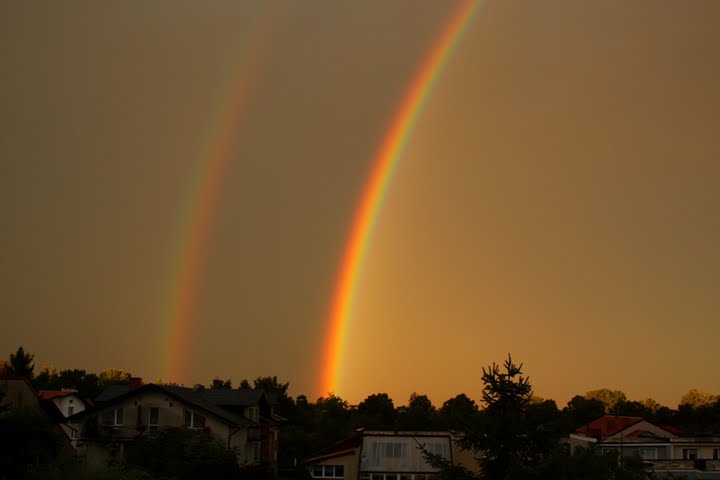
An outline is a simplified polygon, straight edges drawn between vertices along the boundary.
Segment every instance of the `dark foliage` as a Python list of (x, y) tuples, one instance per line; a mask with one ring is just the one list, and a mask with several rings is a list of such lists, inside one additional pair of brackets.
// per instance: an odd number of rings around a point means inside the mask
[(126, 462), (129, 467), (145, 471), (154, 477), (170, 480), (187, 480), (200, 478), (207, 479), (216, 479), (239, 478), (240, 472), (234, 453), (205, 433), (192, 431), (180, 428), (162, 430), (157, 436), (140, 439), (126, 450)]
[(11, 371), (10, 372), (11, 375), (23, 376), (30, 380), (33, 378), (34, 366), (33, 359), (34, 361), (34, 354), (27, 353), (22, 346), (19, 346), (15, 354), (11, 353), (9, 357)]
[(0, 415), (0, 478), (17, 479), (23, 479), (30, 470), (42, 468), (55, 462), (62, 451), (62, 439), (50, 419), (43, 411), (29, 407), (10, 408)]

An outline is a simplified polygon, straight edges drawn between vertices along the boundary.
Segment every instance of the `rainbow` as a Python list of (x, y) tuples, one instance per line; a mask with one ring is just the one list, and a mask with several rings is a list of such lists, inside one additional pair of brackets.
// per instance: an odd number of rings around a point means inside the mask
[(262, 55), (268, 47), (272, 24), (271, 19), (275, 9), (261, 7), (250, 28), (245, 34), (238, 60), (226, 87), (220, 89), (221, 94), (218, 98), (216, 119), (196, 170), (186, 208), (180, 236), (181, 240), (172, 257), (170, 289), (161, 333), (170, 332), (165, 350), (160, 352), (165, 381), (180, 383), (186, 374), (189, 340), (192, 336), (192, 321), (207, 250), (207, 244), (224, 175), (238, 146), (238, 137), (258, 74)]
[(418, 119), (428, 99), (449, 61), (483, 3), (479, 0), (462, 0), (457, 6), (420, 66), (398, 107), (373, 162), (369, 176), (358, 204), (339, 270), (329, 316), (322, 368), (320, 394), (338, 393), (341, 386), (343, 360), (357, 287), (370, 241), (389, 185)]

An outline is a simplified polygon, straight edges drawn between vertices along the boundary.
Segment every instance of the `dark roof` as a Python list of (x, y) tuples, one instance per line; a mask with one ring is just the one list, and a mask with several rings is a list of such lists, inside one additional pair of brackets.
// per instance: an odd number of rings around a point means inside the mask
[(336, 457), (346, 455), (356, 448), (359, 448), (362, 442), (362, 432), (355, 432), (350, 436), (331, 445), (317, 452), (311, 457), (307, 458), (302, 461), (303, 464), (310, 464)]
[(95, 403), (96, 402), (100, 403), (109, 401), (115, 399), (115, 398), (125, 394), (130, 391), (129, 385), (110, 385), (103, 390), (95, 399)]
[(222, 407), (257, 405), (259, 401), (265, 398), (262, 391), (243, 389), (232, 390), (214, 389), (208, 390), (166, 385), (147, 384), (132, 390), (128, 385), (113, 385), (106, 388), (95, 400), (99, 407), (148, 390), (157, 390), (172, 396), (188, 404), (204, 410), (232, 424), (239, 425), (248, 425), (254, 423), (243, 416), (228, 410)]
[(201, 408), (218, 416), (236, 425), (253, 423), (244, 417), (227, 410), (214, 403), (208, 401), (205, 397), (206, 390), (195, 390), (191, 388), (171, 386), (164, 386), (160, 388), (186, 402)]
[(203, 396), (207, 401), (216, 405), (229, 406), (249, 406), (258, 405), (263, 398), (267, 401), (264, 392), (260, 390), (246, 389), (210, 389), (202, 391)]

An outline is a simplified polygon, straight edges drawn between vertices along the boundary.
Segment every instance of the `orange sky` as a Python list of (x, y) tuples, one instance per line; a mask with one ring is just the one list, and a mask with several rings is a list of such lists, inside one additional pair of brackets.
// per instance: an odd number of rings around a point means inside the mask
[[(362, 184), (398, 101), (452, 9), (452, 4), (428, 0), (279, 2), (268, 14), (266, 1), (209, 2), (5, 3), (0, 4), (0, 309), (0, 354), (5, 356), (21, 345), (59, 368), (124, 368), (151, 381), (161, 375), (169, 333), (164, 321), (174, 263), (197, 170), (207, 153), (249, 32), (264, 13), (270, 18), (243, 127), (238, 130), (211, 226), (193, 315), (186, 375), (177, 381), (186, 384), (272, 375), (291, 381), (291, 394), (317, 397), (323, 339), (337, 269)], [(718, 394), (720, 381), (711, 369), (717, 363), (720, 302), (720, 88), (720, 6), (717, 2), (533, 1), (487, 2), (430, 98), (386, 199), (360, 284), (340, 395), (355, 404), (371, 393), (386, 392), (400, 405), (415, 391), (429, 395), (436, 405), (461, 392), (479, 400), (481, 367), (511, 354), (525, 365), (537, 393), (564, 405), (572, 395), (601, 387), (620, 389), (636, 400), (650, 396), (672, 407), (691, 386)]]

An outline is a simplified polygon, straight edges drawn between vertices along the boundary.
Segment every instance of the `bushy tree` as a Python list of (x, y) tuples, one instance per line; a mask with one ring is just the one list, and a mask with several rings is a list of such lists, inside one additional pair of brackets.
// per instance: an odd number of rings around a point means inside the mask
[(55, 390), (60, 389), (59, 376), (59, 370), (52, 365), (44, 364), (39, 373), (35, 377), (33, 383), (34, 387), (38, 390)]
[(603, 403), (604, 407), (604, 412), (607, 414), (617, 414), (617, 410), (620, 404), (627, 402), (627, 398), (626, 394), (618, 390), (612, 390), (607, 388), (603, 388), (586, 392), (585, 398), (589, 400), (597, 400)]
[(475, 428), (479, 417), (479, 408), (475, 401), (471, 399), (465, 394), (460, 394), (444, 402), (439, 411), (440, 421), (445, 429), (446, 428), (462, 431), (467, 431)]
[(181, 428), (173, 428), (160, 431), (156, 437), (145, 437), (135, 442), (127, 448), (125, 460), (129, 467), (145, 471), (155, 478), (161, 478), (169, 480), (187, 480), (200, 478), (207, 479), (219, 479), (236, 478), (240, 473), (235, 454), (206, 433), (193, 431)]
[(398, 424), (400, 429), (412, 431), (427, 431), (435, 429), (437, 421), (437, 411), (427, 395), (423, 395), (413, 392), (410, 396), (407, 407), (401, 410), (398, 416)]
[(106, 387), (112, 385), (120, 385), (129, 383), (132, 376), (130, 373), (120, 369), (113, 368), (109, 368), (101, 372), (98, 376), (99, 383), (102, 387)]
[(34, 364), (33, 362), (34, 358), (34, 354), (30, 354), (29, 352), (25, 352), (24, 348), (21, 345), (14, 354), (11, 353), (9, 357), (11, 374), (14, 375), (23, 376), (30, 380), (33, 378)]
[(594, 399), (588, 399), (579, 395), (575, 395), (568, 403), (566, 407), (562, 411), (564, 419), (566, 422), (566, 433), (574, 431), (578, 428), (589, 423), (605, 414), (605, 406), (600, 400)]
[(711, 406), (718, 401), (719, 397), (715, 395), (693, 388), (692, 388), (681, 398), (679, 406), (685, 405), (696, 409), (700, 407)]
[(61, 451), (61, 439), (49, 417), (42, 411), (36, 408), (28, 407), (18, 407), (9, 409), (0, 415), (0, 478), (4, 475), (9, 479), (22, 479), (28, 471), (54, 463)]
[(393, 401), (387, 393), (371, 394), (357, 406), (358, 419), (357, 420), (358, 426), (368, 428), (392, 429), (395, 421), (396, 413)]
[(212, 389), (221, 389), (228, 390), (232, 389), (232, 383), (230, 379), (224, 380), (220, 379), (222, 378), (214, 377), (210, 385), (211, 390)]

